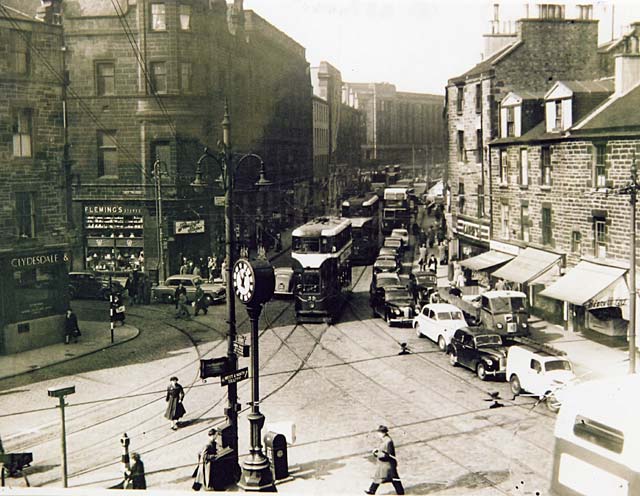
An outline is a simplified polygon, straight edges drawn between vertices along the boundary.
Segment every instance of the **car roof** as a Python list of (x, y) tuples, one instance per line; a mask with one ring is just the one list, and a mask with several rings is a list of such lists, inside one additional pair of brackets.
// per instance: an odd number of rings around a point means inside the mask
[(569, 361), (564, 355), (558, 354), (554, 354), (544, 350), (536, 348), (533, 346), (524, 344), (522, 345), (513, 345), (510, 349), (521, 350), (528, 353), (528, 354), (535, 355), (542, 361), (545, 361), (553, 359), (563, 359)]
[(437, 312), (440, 311), (449, 311), (447, 312), (455, 311), (462, 312), (459, 308), (454, 305), (446, 303), (435, 303), (431, 304), (427, 304), (422, 308), (427, 307)]
[[(408, 230), (404, 228), (394, 228), (393, 230), (392, 228), (392, 233), (395, 232), (409, 233), (408, 232)], [(393, 237), (393, 233), (391, 236)]]
[(390, 278), (396, 279), (400, 279), (397, 273), (378, 273), (380, 274), (375, 274), (375, 276), (376, 280), (383, 279), (392, 279)]
[(394, 236), (390, 235), (392, 236), (388, 236), (385, 238), (385, 242), (387, 240), (398, 241), (402, 242), (402, 238), (395, 236)]

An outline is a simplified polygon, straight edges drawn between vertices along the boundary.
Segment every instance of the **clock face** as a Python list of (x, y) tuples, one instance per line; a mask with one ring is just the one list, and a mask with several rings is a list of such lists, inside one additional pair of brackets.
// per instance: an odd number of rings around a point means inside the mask
[(252, 300), (255, 290), (255, 277), (253, 269), (248, 261), (244, 260), (238, 260), (234, 267), (233, 278), (235, 293), (244, 304)]

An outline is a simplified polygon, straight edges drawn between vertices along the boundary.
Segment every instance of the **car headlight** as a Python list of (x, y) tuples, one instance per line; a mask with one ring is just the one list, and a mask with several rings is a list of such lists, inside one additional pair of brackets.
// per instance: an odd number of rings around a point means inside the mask
[(528, 328), (528, 324), (526, 323), (521, 323), (522, 328), (526, 328), (524, 329)]
[(502, 329), (503, 328), (503, 324), (502, 323), (498, 323), (497, 326), (498, 329)]
[(490, 357), (483, 357), (483, 360), (489, 365), (493, 365), (493, 359)]
[(392, 308), (392, 313), (396, 316), (400, 316), (402, 313), (400, 309), (398, 308)]

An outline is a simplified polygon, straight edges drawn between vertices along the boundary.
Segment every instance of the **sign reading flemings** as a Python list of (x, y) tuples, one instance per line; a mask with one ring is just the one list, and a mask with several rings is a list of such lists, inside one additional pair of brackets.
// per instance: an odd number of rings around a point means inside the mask
[(184, 234), (205, 233), (205, 225), (204, 220), (185, 220), (183, 221), (175, 221), (175, 234), (177, 235)]
[(234, 372), (222, 375), (221, 378), (221, 386), (227, 386), (227, 385), (239, 382), (248, 378), (249, 374), (248, 368), (245, 367)]

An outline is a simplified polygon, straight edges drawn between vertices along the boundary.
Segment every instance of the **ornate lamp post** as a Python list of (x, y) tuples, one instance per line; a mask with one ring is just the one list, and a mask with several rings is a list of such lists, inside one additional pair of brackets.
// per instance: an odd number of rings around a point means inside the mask
[[(235, 173), (246, 160), (253, 158), (260, 161), (260, 177), (255, 186), (260, 187), (268, 186), (272, 183), (266, 179), (264, 162), (260, 156), (253, 153), (249, 153), (242, 156), (234, 163), (230, 139), (231, 123), (227, 104), (225, 107), (225, 113), (222, 121), (223, 139), (218, 152), (205, 148), (204, 153), (198, 160), (194, 179), (191, 185), (196, 191), (202, 191), (208, 186), (203, 178), (201, 163), (208, 158), (212, 159), (222, 168), (222, 176), (225, 195), (224, 208), (225, 222), (226, 302), (228, 330), (227, 337), (227, 372), (232, 373), (237, 371), (238, 360), (235, 352), (236, 330), (235, 303), (232, 280), (232, 271), (234, 266), (236, 249), (234, 231), (233, 196)], [(228, 388), (228, 405), (224, 412), (227, 418), (229, 433), (230, 446), (234, 452), (234, 462), (238, 469), (236, 473), (240, 473), (238, 463), (238, 414), (240, 407), (238, 400), (236, 383), (229, 383)]]

